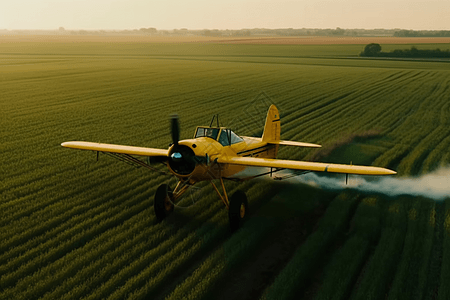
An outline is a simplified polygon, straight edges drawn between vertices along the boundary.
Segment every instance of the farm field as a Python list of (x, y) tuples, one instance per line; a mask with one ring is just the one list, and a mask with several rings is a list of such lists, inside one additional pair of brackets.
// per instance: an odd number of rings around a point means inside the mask
[[(171, 177), (133, 167), (101, 154), (97, 163), (95, 153), (65, 149), (60, 146), (61, 142), (75, 140), (164, 148), (170, 143), (169, 114), (179, 113), (182, 139), (192, 137), (196, 125), (208, 125), (213, 114), (219, 113), (221, 122), (242, 135), (261, 135), (268, 104), (275, 103), (281, 112), (282, 139), (323, 144), (323, 150), (281, 148), (279, 158), (373, 165), (395, 169), (399, 179), (423, 176), (449, 166), (450, 157), (450, 62), (355, 60), (364, 44), (289, 45), (283, 44), (204, 43), (124, 42), (97, 40), (19, 38), (0, 37), (0, 241), (0, 299), (381, 299), (450, 299), (450, 196), (439, 198), (429, 195), (365, 193), (352, 189), (327, 190), (295, 181), (256, 180), (240, 183), (226, 182), (228, 193), (241, 189), (247, 192), (251, 214), (249, 221), (233, 235), (229, 232), (227, 212), (210, 185), (201, 186), (183, 199), (181, 205), (197, 200), (190, 208), (176, 208), (173, 215), (157, 224), (153, 209), (153, 194), (161, 183), (175, 183)], [(417, 48), (446, 49), (450, 44), (418, 44)], [(409, 48), (413, 43), (382, 45), (384, 49)]]

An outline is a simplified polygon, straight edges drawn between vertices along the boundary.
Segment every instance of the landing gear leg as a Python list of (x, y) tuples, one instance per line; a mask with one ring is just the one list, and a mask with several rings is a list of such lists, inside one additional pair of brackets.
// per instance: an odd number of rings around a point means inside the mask
[(171, 190), (168, 186), (167, 184), (161, 184), (156, 191), (154, 199), (154, 208), (156, 217), (158, 221), (159, 222), (160, 222), (165, 218), (172, 212), (174, 208), (173, 200), (173, 194)]
[(222, 178), (220, 178), (220, 182), (222, 187), (224, 197), (222, 196), (218, 189), (211, 180), (211, 183), (219, 197), (223, 202), (228, 209), (229, 217), (229, 222), (231, 231), (234, 232), (241, 227), (241, 226), (247, 218), (248, 214), (248, 203), (247, 198), (244, 192), (240, 190), (236, 191), (229, 200), (228, 198)]
[(174, 204), (189, 188), (192, 184), (189, 183), (189, 181), (179, 181), (173, 191), (167, 184), (161, 184), (156, 191), (154, 199), (154, 208), (156, 217), (159, 223), (166, 218), (174, 209)]

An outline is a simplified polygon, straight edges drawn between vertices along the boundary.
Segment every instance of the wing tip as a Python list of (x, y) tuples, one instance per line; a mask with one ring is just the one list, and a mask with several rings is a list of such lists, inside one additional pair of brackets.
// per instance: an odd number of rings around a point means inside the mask
[(60, 146), (68, 148), (71, 144), (73, 142), (64, 142), (60, 144), (62, 145)]
[(389, 169), (385, 169), (389, 172), (388, 173), (387, 175), (396, 175), (397, 173), (398, 172)]
[(76, 141), (69, 141), (61, 143), (62, 148), (63, 147), (70, 148), (74, 148), (75, 146), (79, 146), (80, 144), (80, 142)]
[[(375, 167), (376, 169), (373, 175), (395, 175), (398, 173), (395, 171), (390, 169), (378, 167)], [(370, 175), (369, 173), (368, 175)]]

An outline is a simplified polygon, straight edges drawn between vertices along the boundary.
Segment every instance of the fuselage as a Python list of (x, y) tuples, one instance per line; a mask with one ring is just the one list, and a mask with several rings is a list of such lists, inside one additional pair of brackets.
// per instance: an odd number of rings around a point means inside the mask
[(176, 176), (183, 180), (189, 180), (192, 184), (199, 181), (233, 177), (235, 175), (246, 170), (246, 166), (226, 164), (219, 164), (214, 161), (219, 156), (227, 156), (232, 157), (236, 156), (245, 157), (276, 158), (279, 145), (270, 144), (263, 142), (261, 138), (245, 137), (229, 137), (234, 133), (225, 128), (217, 128), (217, 133), (212, 136), (203, 135), (198, 137), (198, 131), (207, 127), (197, 127), (195, 138), (179, 141), (178, 145), (172, 145), (169, 149), (169, 156), (176, 157), (183, 155), (177, 153), (178, 149), (184, 149), (184, 153), (189, 152), (188, 148), (193, 151), (194, 157), (195, 167), (190, 168), (186, 171), (168, 163), (169, 170)]

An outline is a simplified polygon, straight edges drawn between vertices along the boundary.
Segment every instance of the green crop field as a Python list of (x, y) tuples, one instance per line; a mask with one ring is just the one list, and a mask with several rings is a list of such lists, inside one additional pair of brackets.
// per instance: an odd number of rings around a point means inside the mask
[[(230, 234), (227, 212), (210, 185), (201, 185), (182, 200), (182, 205), (197, 200), (190, 208), (178, 208), (163, 222), (157, 224), (153, 209), (153, 198), (156, 188), (163, 183), (176, 183), (170, 176), (135, 168), (102, 154), (97, 162), (95, 153), (61, 148), (61, 142), (75, 140), (164, 148), (170, 143), (169, 115), (176, 112), (180, 115), (181, 138), (191, 138), (196, 125), (208, 125), (213, 114), (219, 113), (221, 123), (242, 135), (260, 135), (269, 103), (275, 103), (281, 112), (282, 139), (323, 144), (323, 150), (281, 148), (279, 157), (381, 166), (398, 170), (398, 180), (423, 176), (450, 165), (450, 62), (372, 60), (356, 58), (365, 45), (256, 45), (213, 43), (158, 43), (59, 39), (41, 40), (37, 37), (0, 38), (0, 299), (407, 299), (450, 299), (450, 195), (436, 200), (431, 189), (428, 194), (386, 195), (378, 192), (364, 193), (353, 189), (329, 190), (304, 184), (299, 181), (282, 182), (255, 180), (241, 183), (227, 182), (228, 194), (240, 189), (247, 191), (251, 217), (235, 234)], [(410, 45), (383, 45), (383, 49), (410, 48)], [(438, 45), (418, 45), (433, 49)]]

